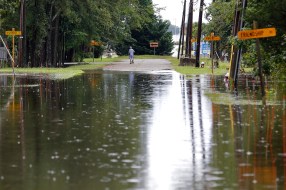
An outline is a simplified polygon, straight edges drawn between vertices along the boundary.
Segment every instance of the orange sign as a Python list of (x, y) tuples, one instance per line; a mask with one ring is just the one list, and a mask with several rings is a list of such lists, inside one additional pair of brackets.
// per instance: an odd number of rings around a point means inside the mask
[(193, 42), (197, 42), (197, 39), (196, 38), (192, 38), (191, 40), (192, 44)]
[(101, 43), (94, 40), (93, 39), (90, 43), (91, 46), (100, 46), (101, 44)]
[(159, 46), (158, 42), (150, 42), (150, 47), (154, 47), (154, 48)]
[(218, 36), (207, 36), (203, 39), (206, 41), (218, 41), (222, 39)]
[(248, 30), (240, 31), (238, 33), (238, 38), (242, 40), (249, 39), (259, 38), (272, 37), (276, 36), (276, 28), (265, 28), (263, 29)]
[(9, 36), (7, 35), (17, 36), (15, 35), (19, 36), (23, 34), (22, 33), (21, 31), (15, 31), (14, 27), (12, 30), (13, 31), (7, 31), (6, 30), (5, 35)]

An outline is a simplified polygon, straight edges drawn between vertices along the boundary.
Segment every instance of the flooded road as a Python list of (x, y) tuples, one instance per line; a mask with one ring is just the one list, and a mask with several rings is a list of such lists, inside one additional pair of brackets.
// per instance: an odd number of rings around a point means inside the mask
[(19, 190), (33, 189), (74, 190), (78, 189), (115, 190), (166, 190), (189, 189), (199, 190), (212, 189), (286, 189), (286, 90), (285, 81), (273, 83), (268, 81), (266, 104), (261, 101), (259, 84), (251, 79), (241, 78), (237, 95), (229, 91), (223, 80), (223, 76), (199, 76), (188, 78), (172, 71), (160, 71), (143, 73), (135, 72), (97, 71), (63, 81), (54, 81), (38, 78), (16, 78), (0, 76), (0, 102), (1, 106), (0, 119), (0, 189)]

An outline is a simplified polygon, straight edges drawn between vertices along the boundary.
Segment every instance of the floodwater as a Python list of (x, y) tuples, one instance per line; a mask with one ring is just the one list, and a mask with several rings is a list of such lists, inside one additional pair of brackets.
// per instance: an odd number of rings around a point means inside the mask
[(266, 102), (261, 101), (259, 83), (245, 77), (240, 79), (238, 93), (231, 92), (223, 81), (223, 77), (199, 76), (188, 78), (172, 71), (152, 72), (147, 73), (94, 71), (71, 79), (60, 81), (52, 81), (41, 77), (30, 78), (18, 76), (15, 80), (11, 77), (0, 76), (0, 190), (92, 190), (167, 190), (244, 189), (286, 189), (286, 90), (285, 81), (272, 82), (268, 81)]

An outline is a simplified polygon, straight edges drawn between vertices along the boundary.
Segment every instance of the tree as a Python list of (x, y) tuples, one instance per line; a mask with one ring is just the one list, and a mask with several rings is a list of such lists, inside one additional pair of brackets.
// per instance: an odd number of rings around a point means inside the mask
[[(275, 27), (277, 30), (277, 36), (273, 38), (264, 38), (260, 40), (262, 47), (264, 74), (270, 74), (280, 76), (285, 76), (286, 70), (285, 62), (286, 60), (286, 43), (284, 43), (286, 38), (286, 26), (284, 22), (284, 19), (286, 15), (285, 1), (269, 0), (263, 0), (261, 1), (248, 1), (244, 16), (245, 28), (243, 29), (252, 29), (254, 20), (258, 22), (260, 28)], [(231, 37), (230, 34), (233, 26), (234, 10), (234, 6), (237, 1), (235, 0), (217, 0), (210, 5), (210, 6), (207, 10), (207, 16), (209, 23), (207, 27), (209, 31), (213, 31), (222, 38), (219, 48), (220, 50), (227, 49), (230, 51), (229, 45), (234, 43), (243, 48), (243, 63), (245, 64), (254, 66), (256, 64), (254, 44), (255, 40), (241, 41), (236, 38), (238, 37)]]
[[(18, 28), (20, 20), (19, 15), (20, 5), (25, 7), (20, 9), (25, 11), (25, 15), (20, 18), (25, 18), (25, 29), (24, 40), (25, 56), (27, 60), (24, 65), (19, 65), (25, 67), (57, 67), (62, 66), (65, 61), (82, 61), (89, 48), (89, 44), (91, 40), (101, 42), (108, 48), (117, 47), (121, 52), (131, 44), (137, 43), (138, 49), (142, 45), (143, 53), (151, 50), (148, 48), (150, 40), (160, 40), (161, 45), (168, 46), (160, 51), (163, 54), (169, 54), (171, 45), (171, 36), (167, 31), (169, 23), (162, 20), (155, 16), (154, 8), (151, 0), (100, 0), (96, 1), (92, 0), (31, 0), (19, 3), (19, 0), (0, 0), (0, 4), (5, 6), (0, 8), (1, 17), (0, 20), (2, 28), (0, 30), (4, 31), (13, 28)], [(145, 40), (138, 35), (139, 33), (146, 37)], [(160, 35), (155, 33), (160, 31)]]
[(155, 8), (154, 8), (151, 0), (139, 0), (139, 4), (142, 8), (140, 13), (145, 20), (142, 23), (141, 27), (136, 27), (132, 29), (130, 35), (127, 35), (123, 43), (117, 44), (116, 49), (119, 54), (126, 55), (128, 51), (129, 46), (133, 46), (137, 54), (153, 54), (153, 50), (150, 46), (149, 43), (155, 41), (159, 43), (159, 47), (156, 49), (156, 53), (160, 55), (170, 55), (172, 52), (174, 44), (172, 40), (172, 33), (168, 30), (170, 25), (170, 21), (164, 21), (161, 16), (156, 16), (155, 12)]
[[(286, 69), (286, 64), (285, 66), (286, 58), (286, 45), (285, 41), (286, 37), (285, 32), (286, 34), (286, 26), (284, 20), (286, 16), (286, 10), (285, 1), (269, 0), (264, 0), (260, 1), (251, 1), (248, 3), (248, 7), (246, 11), (246, 15), (245, 19), (247, 28), (252, 28), (252, 24), (254, 20), (258, 22), (259, 28), (275, 27), (277, 30), (277, 36), (273, 38), (266, 38), (260, 40), (262, 47), (263, 54), (262, 54), (264, 62), (263, 63), (264, 73), (269, 74), (276, 75), (280, 77), (285, 77)], [(248, 46), (248, 50), (252, 50), (252, 46)]]
[(222, 39), (218, 42), (217, 51), (220, 56), (223, 51), (228, 52), (229, 56), (230, 54), (231, 41), (229, 39), (232, 30), (235, 6), (235, 1), (233, 0), (226, 1), (224, 0), (218, 0), (214, 2), (207, 8), (206, 14), (206, 18), (209, 22), (206, 26), (205, 32), (209, 35), (212, 32), (214, 32), (216, 36), (220, 36), (221, 38)]

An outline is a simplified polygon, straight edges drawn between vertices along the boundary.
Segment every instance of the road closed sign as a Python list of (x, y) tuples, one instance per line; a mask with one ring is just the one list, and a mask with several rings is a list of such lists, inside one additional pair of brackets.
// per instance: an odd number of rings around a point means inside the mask
[(239, 31), (238, 34), (238, 38), (242, 40), (251, 39), (259, 38), (272, 37), (276, 36), (276, 29), (274, 28), (266, 28), (262, 29), (248, 30)]

